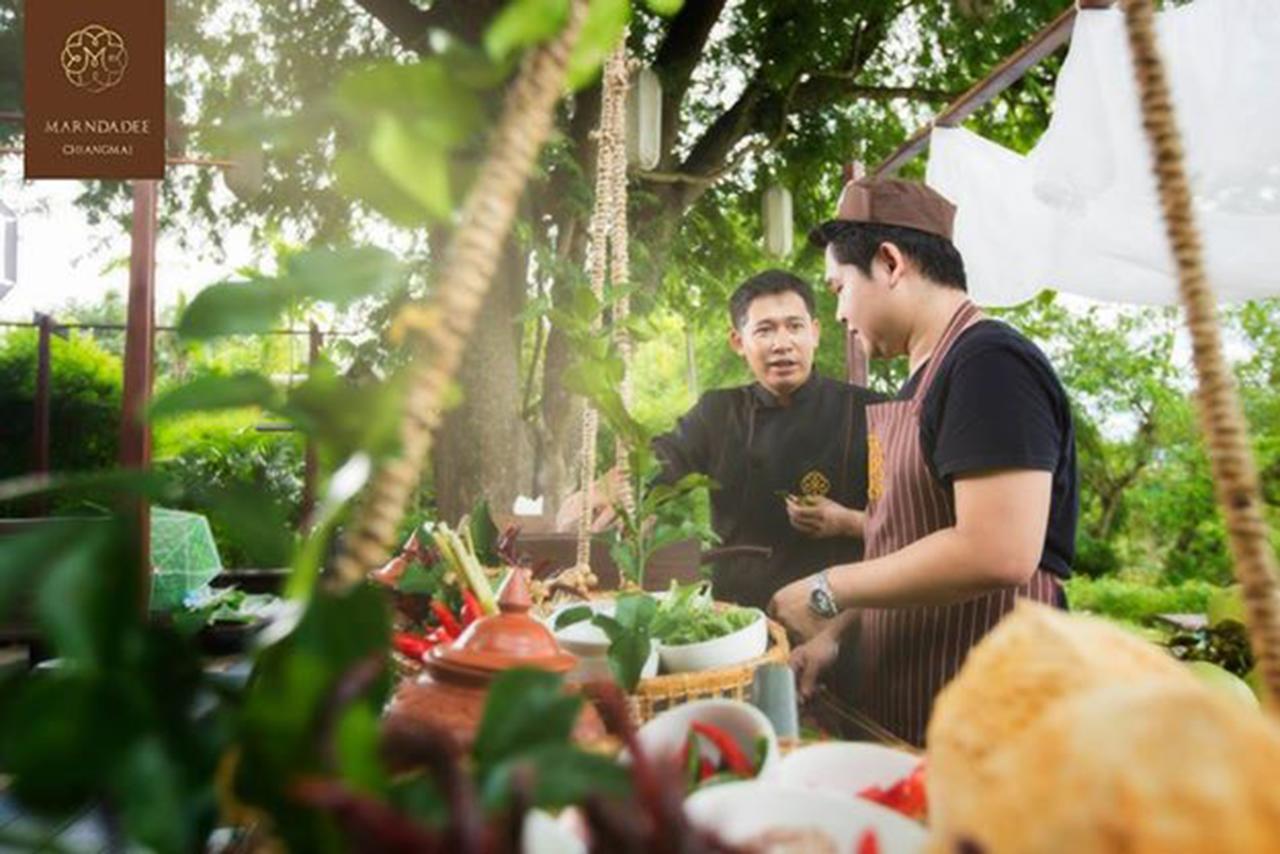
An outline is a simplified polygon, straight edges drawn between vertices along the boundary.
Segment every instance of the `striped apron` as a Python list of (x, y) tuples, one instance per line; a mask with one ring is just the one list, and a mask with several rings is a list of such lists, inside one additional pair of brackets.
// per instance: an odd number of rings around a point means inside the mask
[[(959, 670), (967, 653), (1013, 606), (1018, 596), (1053, 604), (1064, 601), (1058, 581), (1044, 569), (1038, 569), (1029, 582), (952, 605), (864, 609), (857, 629), (855, 700), (859, 710), (905, 741), (922, 747), (934, 696)], [(948, 324), (911, 398), (868, 405), (869, 485), (865, 540), (867, 560), (888, 555), (928, 535), (956, 524), (952, 489), (933, 478), (920, 443), (920, 409), (941, 363), (960, 334), (983, 317), (977, 306), (966, 300)]]

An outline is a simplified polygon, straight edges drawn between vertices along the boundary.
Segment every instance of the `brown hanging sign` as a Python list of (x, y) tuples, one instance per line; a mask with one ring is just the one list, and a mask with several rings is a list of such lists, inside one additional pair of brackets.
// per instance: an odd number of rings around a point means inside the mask
[(165, 162), (165, 91), (164, 86), (165, 0), (95, 0), (91, 2), (51, 2), (47, 0), (28, 0), (25, 7), (25, 178), (77, 178), (162, 179)]

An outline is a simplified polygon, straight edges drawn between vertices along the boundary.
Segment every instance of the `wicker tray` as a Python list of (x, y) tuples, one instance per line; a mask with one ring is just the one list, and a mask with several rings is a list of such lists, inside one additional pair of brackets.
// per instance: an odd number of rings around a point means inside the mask
[[(642, 680), (630, 698), (631, 710), (636, 724), (643, 724), (662, 711), (693, 700), (713, 698), (724, 698), (748, 701), (756, 669), (765, 664), (787, 664), (790, 653), (790, 647), (785, 630), (780, 624), (766, 618), (770, 637), (770, 646), (763, 655), (749, 661), (727, 667), (695, 672), (661, 675)], [(424, 664), (393, 651), (392, 658), (396, 673), (401, 679), (416, 676), (424, 670)]]
[(631, 698), (632, 712), (637, 723), (642, 724), (666, 709), (694, 700), (712, 698), (724, 698), (749, 701), (751, 686), (757, 669), (762, 665), (789, 662), (790, 648), (786, 633), (781, 625), (766, 618), (770, 637), (770, 646), (762, 656), (737, 665), (697, 672), (660, 675), (641, 681)]

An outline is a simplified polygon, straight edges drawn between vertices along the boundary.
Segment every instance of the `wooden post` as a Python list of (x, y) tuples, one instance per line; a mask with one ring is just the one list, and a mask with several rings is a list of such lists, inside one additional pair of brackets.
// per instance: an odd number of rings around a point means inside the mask
[[(310, 530), (313, 520), (316, 496), (316, 483), (318, 476), (318, 456), (314, 438), (308, 434), (305, 445), (305, 458), (304, 479), (300, 518), (300, 530), (305, 533)], [(323, 337), (315, 322), (311, 321), (309, 325), (309, 367), (313, 369), (323, 347)]]
[[(867, 385), (868, 374), (867, 353), (856, 331), (846, 327), (845, 333), (846, 367), (846, 379), (848, 383), (862, 387)], [(852, 161), (843, 166), (843, 178), (845, 183), (859, 180), (866, 176), (865, 166), (860, 161)]]
[[(130, 273), (124, 364), (123, 404), (119, 458), (122, 468), (143, 469), (150, 465), (151, 452), (150, 431), (145, 414), (151, 393), (153, 373), (155, 250), (158, 182), (153, 180), (136, 180), (132, 182), (133, 196)], [(140, 575), (139, 604), (144, 614), (148, 612), (151, 582), (150, 537), (150, 506), (146, 498), (138, 498), (130, 510), (136, 522), (139, 541)]]

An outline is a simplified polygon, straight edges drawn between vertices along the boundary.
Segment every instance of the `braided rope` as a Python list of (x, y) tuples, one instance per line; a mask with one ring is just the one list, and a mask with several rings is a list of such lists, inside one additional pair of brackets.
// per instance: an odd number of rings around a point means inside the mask
[(386, 560), (442, 417), (441, 402), (462, 358), (464, 347), (476, 322), (516, 212), (516, 207), (538, 154), (552, 129), (553, 109), (562, 94), (569, 55), (585, 16), (588, 0), (573, 0), (565, 30), (553, 41), (529, 54), (509, 91), (485, 161), (465, 201), (459, 224), (445, 254), (438, 287), (429, 303), (409, 305), (393, 323), (393, 334), (412, 334), (416, 344), (400, 430), (402, 445), (399, 456), (384, 462), (374, 476), (335, 562), (334, 584), (346, 587), (360, 582), (368, 571)]
[[(627, 322), (629, 314), (629, 297), (624, 289), (629, 286), (630, 270), (627, 204), (626, 105), (631, 67), (626, 55), (625, 34), (608, 64), (609, 84), (614, 89), (612, 127), (615, 136), (613, 158), (610, 164), (611, 196), (612, 207), (610, 216), (611, 282), (617, 295), (613, 313), (615, 340), (624, 366), (630, 367), (633, 349)], [(632, 493), (627, 449), (620, 437), (615, 443), (615, 461), (622, 476), (619, 499), (630, 515), (635, 513), (635, 497)], [(625, 406), (630, 410), (633, 397), (633, 386), (630, 371), (625, 370), (620, 391)]]
[[(600, 124), (597, 133), (597, 161), (594, 204), (589, 229), (588, 266), (592, 290), (598, 301), (603, 302), (606, 277), (614, 287), (625, 284), (629, 269), (626, 207), (627, 203), (625, 133), (625, 102), (628, 83), (625, 31), (617, 48), (610, 55), (603, 70)], [(577, 541), (577, 566), (588, 567), (589, 559), (599, 417), (595, 407), (587, 405), (583, 411), (580, 474), (582, 481), (583, 510), (578, 520)], [(614, 332), (625, 366), (630, 360), (630, 342), (622, 326), (629, 308), (624, 297), (614, 307)], [(617, 446), (617, 462), (623, 476), (622, 499), (629, 512), (634, 512), (634, 502), (630, 492), (625, 451), (620, 441)], [(625, 403), (630, 403), (630, 384), (624, 375), (622, 394)], [(601, 319), (596, 317), (594, 329), (599, 330)]]
[(1185, 308), (1199, 385), (1197, 396), (1201, 425), (1207, 440), (1217, 496), (1224, 514), (1237, 577), (1242, 585), (1251, 641), (1273, 712), (1280, 713), (1280, 596), (1277, 592), (1275, 560), (1261, 508), (1261, 492), (1234, 377), (1224, 357), (1214, 295), (1204, 270), (1202, 248), (1196, 225), (1168, 83), (1156, 44), (1154, 16), (1151, 0), (1124, 0), (1123, 6), (1146, 133), (1151, 144), (1164, 219), (1177, 264), (1181, 297)]

